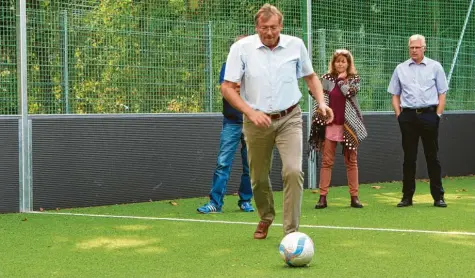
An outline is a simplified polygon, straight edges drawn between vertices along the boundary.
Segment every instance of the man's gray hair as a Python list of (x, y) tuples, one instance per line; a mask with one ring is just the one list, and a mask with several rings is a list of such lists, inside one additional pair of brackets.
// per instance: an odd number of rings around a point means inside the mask
[(425, 38), (423, 35), (417, 34), (412, 35), (409, 39), (408, 44), (409, 44), (413, 41), (418, 41), (420, 40), (422, 44), (423, 47), (426, 47), (426, 43)]

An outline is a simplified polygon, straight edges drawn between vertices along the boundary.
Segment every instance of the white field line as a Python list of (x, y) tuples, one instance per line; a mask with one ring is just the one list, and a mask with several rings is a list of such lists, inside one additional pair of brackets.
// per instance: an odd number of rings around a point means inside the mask
[[(256, 225), (258, 222), (250, 222), (230, 221), (216, 220), (196, 219), (174, 218), (151, 217), (137, 216), (108, 215), (92, 214), (71, 213), (49, 212), (45, 212), (34, 211), (26, 213), (35, 214), (60, 215), (65, 216), (82, 216), (87, 217), (110, 218), (135, 219), (142, 220), (159, 220), (166, 221), (189, 222), (213, 223), (226, 224)], [(475, 236), (475, 232), (451, 231), (418, 230), (408, 229), (377, 228), (354, 227), (336, 226), (312, 225), (301, 225), (298, 227), (305, 228), (325, 229), (348, 230), (380, 231), (385, 232), (408, 233), (420, 233), (435, 234), (454, 235), (458, 235)], [(272, 226), (282, 226), (282, 224), (277, 223), (273, 223)]]

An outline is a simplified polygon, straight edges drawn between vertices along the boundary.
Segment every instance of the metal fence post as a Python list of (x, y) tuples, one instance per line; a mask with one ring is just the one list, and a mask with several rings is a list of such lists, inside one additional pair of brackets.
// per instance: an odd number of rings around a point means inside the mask
[(323, 74), (326, 70), (326, 34), (325, 29), (319, 29), (317, 32), (319, 40), (318, 43), (319, 55), (320, 65), (318, 69), (319, 71), (319, 73)]
[(213, 110), (213, 62), (212, 41), (212, 21), (209, 21), (206, 28), (207, 32), (207, 44), (206, 42), (207, 48), (207, 69), (208, 75), (207, 82), (208, 104), (208, 106), (206, 110), (208, 112), (212, 112)]
[[(311, 9), (312, 1), (308, 0), (306, 2), (306, 26), (303, 27), (306, 29), (306, 34), (307, 42), (307, 46), (310, 60), (313, 61), (312, 56), (312, 23), (311, 19), (312, 13), (311, 14), (312, 8)], [(307, 160), (308, 166), (308, 188), (316, 188), (316, 179), (315, 177), (316, 173), (315, 154), (314, 150), (310, 155)], [(312, 95), (308, 94), (308, 101), (307, 132), (307, 139), (310, 135), (310, 133), (312, 122), (313, 100)]]
[[(317, 74), (321, 75), (322, 74), (327, 70), (325, 69), (326, 63), (326, 34), (325, 29), (319, 29), (317, 30), (318, 48), (318, 63)], [(313, 157), (312, 171), (314, 172), (313, 179), (313, 187), (311, 188), (318, 188), (317, 181), (319, 178), (319, 173), (318, 169), (319, 161), (319, 156), (314, 151), (311, 155), (311, 157)], [(309, 113), (310, 116), (313, 109), (313, 107), (312, 107)], [(311, 126), (308, 127), (311, 128)]]
[(27, 84), (27, 39), (26, 16), (26, 0), (17, 0), (17, 48), (18, 54), (17, 58), (18, 94), (20, 99), (19, 104), (20, 104), (21, 118), (19, 121), (19, 193), (19, 207), (20, 212), (27, 212), (33, 210), (33, 205), (31, 173), (31, 132), (28, 111)]
[(61, 14), (61, 19), (62, 17), (61, 24), (62, 46), (63, 52), (62, 50), (63, 76), (63, 80), (62, 85), (63, 89), (64, 101), (65, 113), (68, 114), (70, 113), (69, 98), (69, 79), (68, 56), (68, 15), (67, 10), (63, 10)]

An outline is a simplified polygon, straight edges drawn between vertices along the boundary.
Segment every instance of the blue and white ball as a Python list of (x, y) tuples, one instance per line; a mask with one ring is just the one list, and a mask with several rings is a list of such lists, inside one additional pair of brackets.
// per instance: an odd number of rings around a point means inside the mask
[(303, 266), (308, 265), (311, 261), (313, 257), (314, 253), (314, 244), (312, 240), (309, 236), (304, 233), (298, 232), (294, 232), (285, 236), (282, 240), (279, 247), (279, 251), (282, 258), (288, 266)]

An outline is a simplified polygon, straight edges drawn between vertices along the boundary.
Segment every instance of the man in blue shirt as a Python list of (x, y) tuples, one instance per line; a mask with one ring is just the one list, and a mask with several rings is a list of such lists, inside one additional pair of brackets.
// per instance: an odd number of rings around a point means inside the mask
[[(243, 170), (241, 177), (240, 187), (238, 192), (239, 198), (238, 205), (241, 210), (245, 212), (253, 212), (254, 210), (251, 204), (252, 194), (252, 189), (250, 180), (246, 144), (242, 131), (243, 123), (242, 113), (238, 111), (233, 107), (223, 98), (223, 125), (220, 140), (220, 148), (217, 160), (217, 166), (214, 173), (212, 188), (210, 194), (210, 201), (206, 204), (198, 208), (197, 211), (204, 214), (213, 213), (218, 213), (222, 212), (222, 207), (224, 203), (224, 197), (231, 170), (235, 152), (240, 142), (241, 144), (241, 155)], [(227, 63), (223, 63), (220, 73), (220, 84), (224, 83), (224, 76)], [(240, 35), (235, 41), (245, 37)]]
[(434, 200), (434, 207), (446, 207), (441, 176), (441, 167), (438, 157), (438, 135), (440, 118), (444, 110), (448, 86), (444, 70), (440, 63), (424, 56), (426, 48), (425, 38), (421, 35), (412, 35), (409, 40), (409, 50), (411, 58), (397, 66), (394, 72), (387, 91), (392, 94), (392, 105), (399, 123), (402, 136), (402, 144), (404, 153), (402, 201), (396, 206), (403, 207), (412, 205), (412, 199), (415, 192), (415, 179), (417, 154), (419, 139), (421, 138), (424, 150), (430, 181), (431, 194)]

